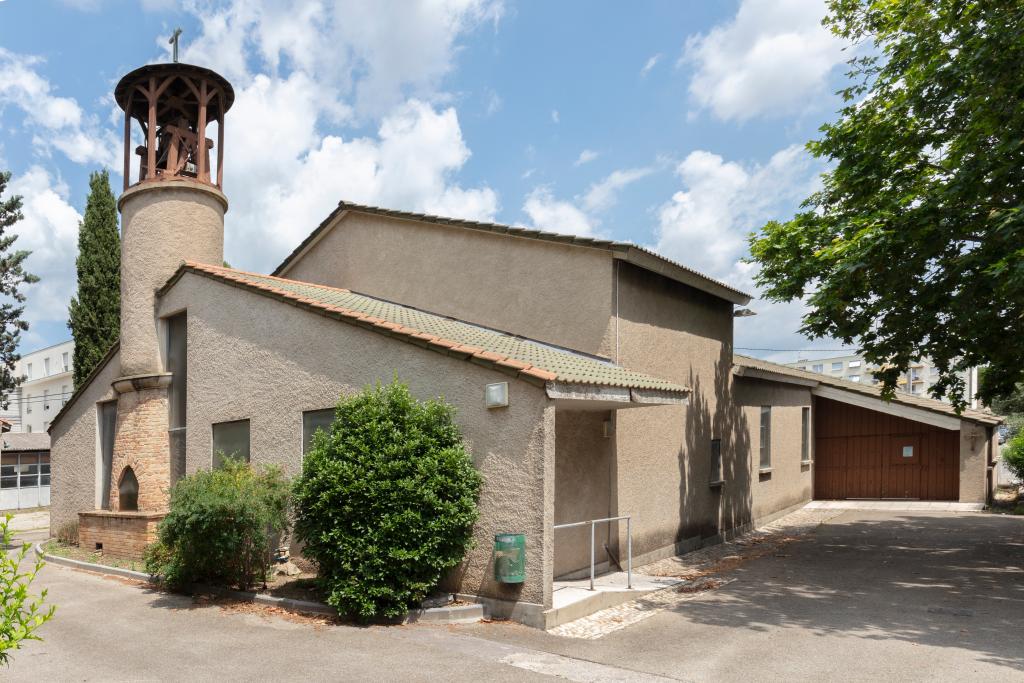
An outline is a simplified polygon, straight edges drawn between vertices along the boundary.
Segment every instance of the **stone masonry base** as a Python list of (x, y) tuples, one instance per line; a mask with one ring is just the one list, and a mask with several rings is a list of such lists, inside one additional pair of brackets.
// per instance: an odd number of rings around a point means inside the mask
[(101, 550), (106, 555), (137, 560), (142, 559), (146, 546), (155, 541), (157, 525), (166, 516), (166, 512), (115, 512), (98, 510), (79, 513), (79, 547), (88, 550)]

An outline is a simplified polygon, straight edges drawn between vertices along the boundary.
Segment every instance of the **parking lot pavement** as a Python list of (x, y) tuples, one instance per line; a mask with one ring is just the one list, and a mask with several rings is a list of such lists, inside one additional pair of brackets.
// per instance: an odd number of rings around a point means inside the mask
[(758, 681), (763, 680), (1012, 680), (1024, 678), (1024, 566), (1024, 517), (926, 512), (843, 511), (804, 536), (745, 561), (729, 563), (716, 588), (671, 603), (640, 622), (592, 640), (562, 637), (513, 624), (496, 623), (454, 627), (344, 627), (249, 606), (211, 604), (57, 566), (45, 567), (41, 579), (58, 608), (57, 617), (43, 628), (44, 641), (19, 650), (6, 677), (16, 680), (181, 680), (185, 679), (372, 680), (530, 680), (553, 677), (573, 681), (640, 680)]

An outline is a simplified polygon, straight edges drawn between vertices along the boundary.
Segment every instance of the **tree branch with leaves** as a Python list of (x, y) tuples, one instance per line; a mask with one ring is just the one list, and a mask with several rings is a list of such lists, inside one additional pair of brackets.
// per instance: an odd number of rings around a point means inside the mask
[(38, 282), (38, 278), (24, 270), (24, 262), (31, 252), (24, 250), (14, 250), (14, 244), (19, 237), (10, 230), (22, 217), (22, 197), (15, 195), (3, 199), (11, 172), (0, 172), (0, 303), (0, 372), (0, 404), (4, 409), (8, 408), (10, 395), (22, 382), (22, 378), (14, 374), (17, 361), (21, 358), (17, 351), (21, 334), (29, 329), (28, 322), (23, 318), (26, 298), (23, 289), (24, 285)]
[(948, 396), (959, 409), (965, 407), (963, 369), (988, 365), (987, 381), (978, 394), (985, 402), (1010, 393), (1024, 377), (1024, 82), (1019, 73), (1024, 60), (1024, 5), (997, 0), (830, 0), (826, 26), (858, 48), (850, 62), (850, 85), (840, 91), (845, 103), (836, 122), (822, 126), (822, 138), (808, 143), (809, 152), (830, 164), (821, 189), (809, 197), (793, 220), (769, 223), (751, 238), (752, 261), (760, 266), (758, 281), (769, 299), (779, 301), (805, 299), (809, 307), (801, 331), (811, 337), (829, 336), (861, 347), (867, 360), (883, 367), (878, 373), (885, 395), (892, 396), (902, 371), (917, 358), (929, 357), (941, 373), (931, 392), (936, 397)]

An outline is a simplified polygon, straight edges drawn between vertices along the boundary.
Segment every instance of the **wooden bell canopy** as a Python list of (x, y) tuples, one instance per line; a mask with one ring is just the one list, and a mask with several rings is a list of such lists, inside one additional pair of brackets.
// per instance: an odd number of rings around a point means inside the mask
[[(227, 80), (209, 69), (181, 63), (166, 63), (145, 66), (131, 72), (122, 78), (115, 88), (115, 100), (125, 113), (124, 132), (124, 189), (130, 186), (131, 144), (131, 122), (134, 118), (141, 126), (145, 143), (133, 149), (141, 159), (137, 183), (186, 179), (222, 187), (224, 115), (234, 102), (234, 92)], [(207, 124), (215, 119), (219, 124), (216, 144), (206, 136)], [(211, 178), (209, 152), (211, 148), (217, 150), (217, 171), (215, 179)]]

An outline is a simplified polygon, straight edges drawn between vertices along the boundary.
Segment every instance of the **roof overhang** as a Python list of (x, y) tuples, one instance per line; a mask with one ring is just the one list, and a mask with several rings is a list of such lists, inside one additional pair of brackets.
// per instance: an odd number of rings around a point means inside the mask
[(811, 387), (817, 387), (820, 383), (814, 380), (802, 378), (780, 373), (744, 366), (734, 366), (733, 371), (735, 376), (751, 379), (757, 379), (800, 386)]
[(689, 403), (689, 391), (671, 391), (582, 384), (572, 384), (560, 382), (548, 382), (545, 386), (547, 396), (556, 402), (558, 406), (584, 410), (596, 410), (601, 409), (614, 410), (641, 407), (652, 405), (685, 405)]
[(896, 403), (868, 395), (839, 389), (823, 385), (819, 385), (811, 390), (814, 396), (864, 408), (930, 425), (949, 430), (961, 430), (961, 419), (950, 415), (945, 415), (900, 403)]
[(624, 247), (613, 252), (614, 257), (628, 262), (636, 266), (708, 293), (737, 305), (747, 305), (751, 300), (750, 296), (721, 284), (713, 279), (671, 262), (666, 259), (632, 245), (625, 245)]

